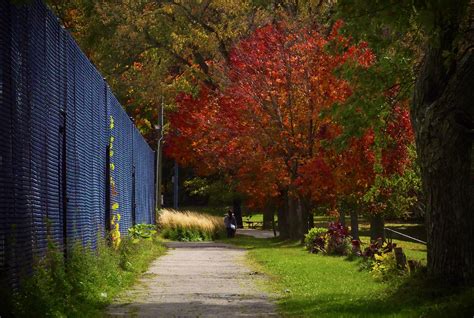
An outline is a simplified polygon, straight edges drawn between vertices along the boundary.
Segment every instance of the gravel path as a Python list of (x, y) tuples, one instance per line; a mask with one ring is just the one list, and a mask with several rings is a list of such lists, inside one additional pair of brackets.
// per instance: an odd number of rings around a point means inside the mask
[(225, 244), (213, 243), (187, 243), (173, 242), (167, 244), (170, 249), (167, 254), (157, 259), (134, 287), (108, 308), (108, 317), (277, 317), (274, 305), (266, 294), (257, 288), (258, 283), (267, 279), (259, 273), (251, 271), (245, 264), (245, 250), (236, 248)]

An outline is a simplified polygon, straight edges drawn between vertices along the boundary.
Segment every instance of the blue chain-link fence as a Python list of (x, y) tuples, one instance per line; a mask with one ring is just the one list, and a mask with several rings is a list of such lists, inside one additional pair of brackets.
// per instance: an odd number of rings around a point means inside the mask
[(64, 247), (78, 241), (94, 246), (99, 237), (104, 237), (110, 226), (110, 217), (117, 213), (121, 214), (120, 229), (125, 236), (129, 227), (137, 223), (154, 223), (154, 153), (139, 133), (98, 72), (82, 52), (69, 34), (59, 24), (56, 17), (38, 0), (22, 6), (13, 5), (7, 0), (0, 0), (0, 272), (15, 286), (22, 272), (30, 268), (34, 257), (44, 254), (49, 239)]

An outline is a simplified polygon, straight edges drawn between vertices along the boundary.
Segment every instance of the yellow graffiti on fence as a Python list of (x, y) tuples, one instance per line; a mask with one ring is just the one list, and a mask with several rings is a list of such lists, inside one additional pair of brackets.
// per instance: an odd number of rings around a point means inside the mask
[[(120, 230), (120, 226), (119, 221), (120, 223), (121, 216), (119, 212), (119, 203), (115, 201), (118, 194), (116, 188), (116, 184), (113, 175), (114, 170), (115, 172), (115, 164), (111, 162), (109, 166), (110, 172), (111, 201), (112, 216), (110, 221), (111, 227), (110, 238), (111, 236), (112, 245), (116, 250), (120, 246), (121, 238)], [(109, 153), (111, 159), (114, 153), (113, 149), (115, 138), (111, 135), (109, 145)], [(110, 126), (111, 134), (113, 133), (114, 125), (114, 120), (113, 116), (110, 116)]]

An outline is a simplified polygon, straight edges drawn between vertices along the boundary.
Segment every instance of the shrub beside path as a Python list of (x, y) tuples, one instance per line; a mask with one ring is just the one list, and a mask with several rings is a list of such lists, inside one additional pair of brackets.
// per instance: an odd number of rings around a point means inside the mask
[(108, 317), (277, 317), (276, 308), (267, 294), (258, 289), (259, 281), (266, 280), (264, 276), (251, 270), (245, 263), (245, 250), (221, 243), (207, 242), (188, 243), (184, 242), (171, 242), (167, 244), (170, 249), (167, 254), (154, 261), (148, 270), (134, 287), (108, 308)]

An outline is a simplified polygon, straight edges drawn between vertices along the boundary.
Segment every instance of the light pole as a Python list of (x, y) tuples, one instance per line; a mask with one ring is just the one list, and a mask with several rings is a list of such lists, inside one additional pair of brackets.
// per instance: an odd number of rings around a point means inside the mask
[(164, 100), (162, 95), (160, 108), (158, 116), (158, 123), (155, 127), (158, 135), (157, 145), (156, 158), (156, 179), (155, 183), (156, 187), (155, 202), (156, 210), (159, 211), (162, 205), (161, 195), (162, 175), (162, 142), (163, 136), (164, 114)]

